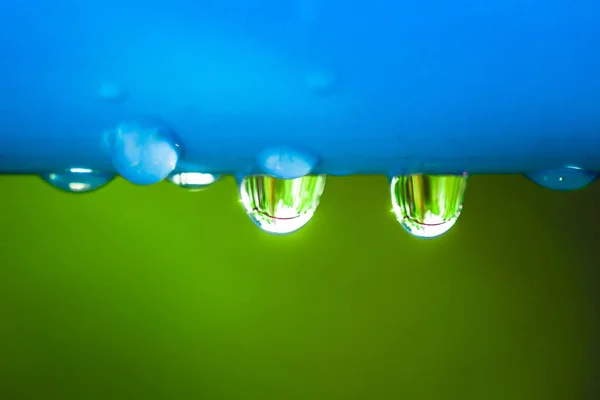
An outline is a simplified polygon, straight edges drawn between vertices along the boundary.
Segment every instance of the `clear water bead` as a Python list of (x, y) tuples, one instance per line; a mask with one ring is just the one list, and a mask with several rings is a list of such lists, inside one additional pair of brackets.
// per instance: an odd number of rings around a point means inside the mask
[(288, 234), (301, 228), (312, 218), (319, 204), (326, 182), (326, 175), (310, 175), (294, 179), (280, 179), (265, 175), (244, 177), (240, 185), (241, 201), (251, 220), (265, 232), (278, 235)]
[(431, 238), (439, 236), (445, 233), (454, 226), (462, 210), (467, 180), (467, 175), (420, 175), (398, 176), (391, 179), (391, 195), (394, 213), (400, 223), (408, 232), (417, 237), (424, 238)]
[(552, 190), (561, 191), (570, 191), (582, 189), (592, 183), (597, 178), (597, 174), (593, 172), (585, 170), (575, 166), (568, 166), (563, 168), (548, 170), (538, 171), (525, 175), (531, 180), (541, 186)]
[(93, 191), (105, 185), (113, 179), (114, 179), (115, 175), (111, 173), (100, 172), (85, 168), (72, 168), (62, 171), (43, 174), (40, 177), (53, 186), (64, 191), (74, 193), (81, 193)]
[(172, 183), (183, 188), (193, 191), (201, 190), (211, 185), (220, 179), (220, 175), (216, 175), (208, 173), (192, 172), (180, 172), (176, 173), (172, 173), (167, 179)]
[(293, 179), (309, 175), (318, 163), (318, 159), (311, 154), (291, 147), (274, 147), (263, 150), (257, 157), (257, 162), (268, 175), (282, 179)]
[(150, 185), (161, 181), (169, 176), (175, 168), (179, 159), (180, 147), (174, 135), (169, 129), (159, 125), (134, 122), (126, 122), (117, 126), (115, 130), (107, 132), (105, 140), (110, 150), (114, 167), (119, 174), (130, 182), (140, 185)]

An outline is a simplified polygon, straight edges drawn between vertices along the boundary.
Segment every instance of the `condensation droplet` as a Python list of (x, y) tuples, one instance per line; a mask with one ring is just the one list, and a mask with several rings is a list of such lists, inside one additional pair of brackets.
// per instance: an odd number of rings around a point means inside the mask
[(598, 174), (590, 171), (585, 170), (575, 166), (567, 166), (567, 167), (549, 170), (538, 171), (525, 175), (531, 180), (537, 184), (548, 189), (559, 191), (570, 191), (582, 189), (592, 183), (597, 178)]
[(326, 175), (310, 175), (294, 179), (280, 179), (264, 175), (244, 177), (240, 185), (241, 201), (250, 218), (259, 228), (268, 233), (279, 235), (291, 233), (303, 227), (313, 216), (318, 206), (325, 187)]
[(181, 187), (192, 191), (196, 191), (201, 190), (211, 185), (220, 179), (220, 175), (216, 175), (208, 173), (192, 172), (179, 172), (177, 173), (173, 173), (169, 175), (168, 180), (174, 184)]
[(439, 236), (447, 232), (456, 222), (462, 210), (467, 180), (467, 174), (461, 175), (413, 175), (393, 177), (391, 181), (391, 195), (394, 213), (402, 226), (412, 235), (422, 238), (430, 238)]
[(109, 147), (115, 169), (123, 177), (134, 184), (143, 185), (150, 185), (161, 181), (169, 176), (175, 168), (179, 159), (180, 147), (172, 131), (160, 125), (146, 124), (135, 122), (120, 123), (114, 131), (107, 132), (108, 137), (105, 141)]
[(43, 174), (40, 177), (53, 186), (64, 191), (72, 193), (81, 193), (93, 191), (105, 185), (115, 177), (115, 174), (111, 173), (100, 172), (85, 168), (72, 168), (62, 171)]
[(275, 147), (263, 150), (257, 157), (257, 162), (266, 173), (271, 176), (282, 179), (295, 179), (309, 174), (314, 169), (318, 162), (316, 157), (303, 151), (288, 147)]

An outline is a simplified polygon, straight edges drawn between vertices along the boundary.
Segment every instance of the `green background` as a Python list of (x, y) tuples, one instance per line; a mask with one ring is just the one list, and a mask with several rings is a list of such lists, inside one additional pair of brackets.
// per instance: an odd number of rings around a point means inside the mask
[(138, 187), (118, 179), (93, 194), (73, 195), (56, 190), (36, 177), (0, 177), (0, 265), (0, 399), (416, 399), (539, 400), (596, 398), (598, 310), (594, 289), (598, 289), (599, 183), (576, 193), (549, 192), (520, 177), (483, 176), (470, 178), (463, 215), (449, 234), (434, 240), (412, 239), (397, 223), (391, 211), (387, 180), (383, 177), (329, 178), (318, 212), (307, 227), (288, 237), (274, 237), (263, 233), (251, 223), (240, 206), (234, 181), (229, 177), (200, 193), (191, 193), (166, 182), (149, 187)]

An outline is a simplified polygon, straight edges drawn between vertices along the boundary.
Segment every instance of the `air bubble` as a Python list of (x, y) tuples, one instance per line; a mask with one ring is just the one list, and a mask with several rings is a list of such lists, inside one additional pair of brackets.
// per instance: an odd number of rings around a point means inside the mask
[(453, 227), (460, 215), (462, 210), (467, 180), (467, 174), (461, 175), (420, 175), (398, 176), (391, 179), (391, 195), (394, 213), (403, 228), (416, 237), (425, 238), (431, 238), (439, 236), (445, 233)]
[(111, 173), (100, 172), (85, 168), (71, 168), (63, 171), (43, 174), (40, 177), (53, 186), (64, 191), (72, 193), (81, 193), (93, 191), (105, 185), (113, 179), (114, 179), (115, 175)]
[(296, 231), (305, 225), (313, 216), (318, 206), (325, 187), (326, 175), (310, 175), (294, 179), (280, 179), (265, 175), (244, 177), (240, 185), (241, 201), (249, 217), (259, 228), (268, 233), (279, 235), (287, 234)]

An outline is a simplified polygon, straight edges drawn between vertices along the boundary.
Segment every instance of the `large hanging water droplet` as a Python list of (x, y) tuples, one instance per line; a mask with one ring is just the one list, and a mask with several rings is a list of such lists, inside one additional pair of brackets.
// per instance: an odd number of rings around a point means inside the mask
[(89, 192), (103, 186), (112, 180), (115, 176), (114, 174), (94, 171), (86, 168), (71, 168), (63, 171), (43, 174), (41, 176), (46, 182), (59, 189), (73, 193), (80, 193)]
[(252, 221), (264, 231), (273, 234), (285, 234), (293, 232), (304, 226), (313, 216), (319, 204), (321, 196), (324, 190), (326, 179), (325, 175), (306, 176), (294, 179), (280, 179), (269, 176), (261, 175), (245, 177), (240, 185), (241, 202)]
[(144, 124), (136, 122), (121, 123), (114, 131), (107, 132), (106, 142), (110, 149), (113, 164), (118, 173), (130, 182), (140, 185), (150, 185), (161, 181), (173, 172), (177, 164), (180, 152), (180, 147), (173, 133), (162, 125)]
[(457, 221), (462, 209), (467, 180), (467, 175), (420, 175), (398, 176), (391, 179), (391, 194), (394, 213), (402, 226), (412, 235), (423, 238), (432, 238), (446, 233)]
[(538, 171), (525, 175), (531, 180), (541, 186), (552, 190), (561, 191), (569, 191), (581, 189), (587, 186), (595, 180), (597, 176), (596, 173), (573, 166), (566, 166), (568, 167), (550, 170)]
[(168, 180), (174, 184), (181, 187), (192, 191), (196, 191), (201, 190), (214, 183), (220, 179), (220, 175), (216, 175), (208, 173), (190, 172), (181, 172), (179, 173), (173, 173), (169, 175)]

